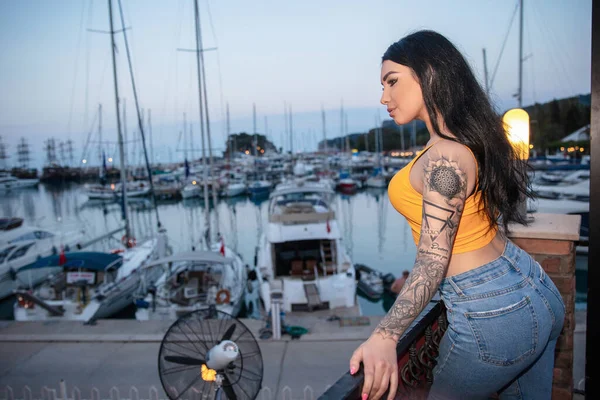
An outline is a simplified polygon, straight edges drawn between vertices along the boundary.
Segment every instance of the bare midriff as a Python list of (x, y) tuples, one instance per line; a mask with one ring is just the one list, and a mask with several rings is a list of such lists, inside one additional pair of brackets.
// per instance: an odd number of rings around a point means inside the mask
[(506, 240), (497, 233), (492, 241), (483, 247), (469, 252), (454, 254), (451, 257), (446, 276), (452, 276), (472, 270), (493, 261), (501, 256), (504, 250)]

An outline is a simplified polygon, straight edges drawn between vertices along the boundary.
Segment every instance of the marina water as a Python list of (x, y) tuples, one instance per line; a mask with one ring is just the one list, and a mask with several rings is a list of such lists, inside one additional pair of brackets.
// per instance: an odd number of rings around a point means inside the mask
[[(397, 277), (405, 270), (411, 270), (416, 256), (416, 248), (408, 225), (403, 217), (395, 211), (389, 203), (386, 189), (364, 189), (353, 195), (336, 194), (335, 202), (337, 218), (344, 235), (344, 243), (354, 263), (360, 263)], [(90, 201), (83, 193), (83, 185), (75, 184), (60, 186), (48, 186), (40, 183), (39, 187), (3, 193), (0, 212), (2, 217), (22, 217), (26, 224), (55, 228), (56, 232), (75, 228), (83, 230), (86, 238), (95, 238), (122, 225), (120, 204), (116, 202)], [(240, 253), (247, 264), (253, 264), (256, 247), (261, 230), (266, 225), (268, 198), (252, 199), (247, 196), (219, 199), (216, 205), (209, 203), (212, 234), (220, 233), (227, 244)], [(170, 244), (174, 252), (201, 249), (200, 243), (205, 227), (204, 201), (197, 198), (180, 200), (158, 200), (158, 211), (161, 224), (166, 229)], [(150, 199), (129, 199), (130, 219), (134, 235), (139, 242), (156, 231), (157, 225), (155, 212)], [(587, 255), (577, 255), (576, 283), (577, 287), (576, 308), (585, 308), (587, 287)], [(390, 299), (374, 302), (358, 297), (363, 315), (383, 315), (390, 306)], [(91, 250), (108, 251), (117, 247), (120, 235), (92, 245)], [(0, 303), (0, 319), (12, 319), (12, 306), (14, 296)], [(116, 318), (133, 318), (133, 314), (126, 311)]]

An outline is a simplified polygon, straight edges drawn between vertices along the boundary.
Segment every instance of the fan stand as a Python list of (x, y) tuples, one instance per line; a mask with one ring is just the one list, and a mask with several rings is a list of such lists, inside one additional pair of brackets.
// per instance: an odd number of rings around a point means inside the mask
[(223, 379), (221, 375), (221, 374), (218, 373), (215, 378), (216, 390), (215, 388), (216, 391), (214, 400), (222, 400), (222, 394), (223, 392), (222, 387)]

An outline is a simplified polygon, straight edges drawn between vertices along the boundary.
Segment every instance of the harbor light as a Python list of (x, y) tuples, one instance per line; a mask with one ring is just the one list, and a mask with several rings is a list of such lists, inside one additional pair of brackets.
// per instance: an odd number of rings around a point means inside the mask
[(86, 164), (87, 162), (86, 158), (85, 160), (84, 158), (82, 161), (83, 164)]
[(109, 163), (112, 163), (113, 162), (113, 158), (111, 157), (109, 157), (108, 160)]
[(522, 160), (527, 160), (529, 156), (529, 115), (524, 109), (511, 109), (504, 114), (503, 121), (506, 127), (509, 140), (515, 149), (518, 158)]

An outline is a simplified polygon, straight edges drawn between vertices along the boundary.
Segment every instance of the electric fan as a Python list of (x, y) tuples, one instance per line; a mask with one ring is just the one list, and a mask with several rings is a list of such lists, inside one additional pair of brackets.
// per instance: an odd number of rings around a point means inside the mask
[(263, 361), (259, 346), (253, 335), (245, 325), (229, 314), (217, 310), (212, 307), (197, 310), (182, 316), (171, 325), (164, 337), (160, 347), (158, 364), (161, 383), (167, 395), (171, 400), (207, 398), (234, 400), (255, 399), (261, 388), (263, 373)]

